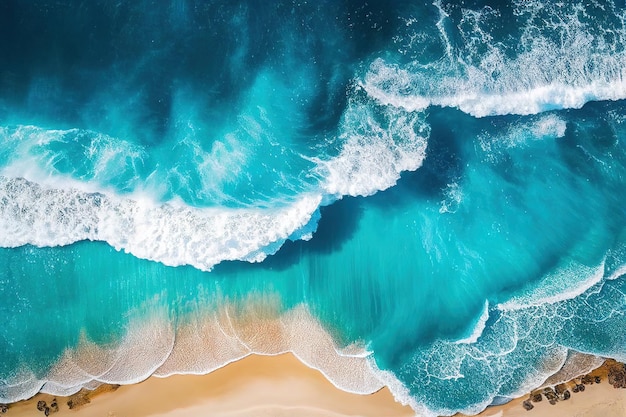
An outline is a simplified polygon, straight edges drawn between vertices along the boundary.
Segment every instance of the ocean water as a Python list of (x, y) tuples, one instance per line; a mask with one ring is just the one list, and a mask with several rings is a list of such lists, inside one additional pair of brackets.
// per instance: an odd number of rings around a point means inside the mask
[(152, 375), (209, 372), (252, 353), (274, 354), (290, 350), (342, 389), (368, 394), (387, 384), (395, 396), (422, 416), (476, 413), (489, 405), (522, 395), (545, 381), (596, 367), (604, 356), (626, 361), (626, 5), (623, 1), (321, 1), (134, 1), (4, 0), (0, 8), (0, 402), (15, 402), (41, 391), (62, 395), (102, 383), (136, 383)]

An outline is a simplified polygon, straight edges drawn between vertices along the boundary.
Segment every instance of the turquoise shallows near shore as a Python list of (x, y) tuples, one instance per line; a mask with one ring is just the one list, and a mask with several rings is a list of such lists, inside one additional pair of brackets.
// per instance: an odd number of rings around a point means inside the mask
[[(178, 0), (155, 2), (7, 0), (0, 4), (0, 313), (0, 403), (15, 402), (42, 390), (62, 395), (102, 382), (127, 383), (178, 372), (207, 372), (252, 352), (293, 351), (343, 389), (366, 393), (388, 383), (396, 397), (423, 415), (473, 413), (529, 391), (582, 353), (626, 360), (626, 61), (626, 6), (623, 1), (568, 2), (514, 1), (488, 5), (477, 1), (274, 2)], [(282, 329), (280, 343), (264, 343), (268, 331)], [(185, 356), (186, 348), (205, 346)]]

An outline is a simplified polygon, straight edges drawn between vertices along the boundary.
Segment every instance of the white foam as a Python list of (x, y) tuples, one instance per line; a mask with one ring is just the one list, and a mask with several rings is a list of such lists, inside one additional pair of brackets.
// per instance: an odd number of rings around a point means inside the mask
[[(461, 8), (462, 20), (453, 22), (439, 2), (434, 3), (439, 13), (439, 20), (436, 25), (445, 54), (443, 59), (425, 63), (421, 53), (412, 63), (400, 65), (380, 59), (374, 61), (360, 84), (370, 96), (382, 104), (402, 108), (408, 111), (420, 111), (432, 105), (457, 108), (476, 117), (511, 114), (528, 115), (558, 109), (579, 108), (589, 101), (618, 100), (626, 98), (626, 42), (625, 11), (610, 3), (604, 13), (615, 22), (605, 26), (585, 15), (585, 4), (573, 2), (564, 7), (546, 2), (517, 1), (514, 10), (523, 25), (517, 44), (506, 45), (498, 41), (489, 22), (499, 18), (498, 11), (490, 7), (474, 10)], [(403, 48), (420, 50), (421, 25), (410, 26), (407, 30), (397, 36), (397, 42), (406, 44)]]
[(339, 137), (344, 143), (338, 156), (327, 160), (313, 159), (318, 165), (318, 174), (324, 178), (323, 188), (326, 195), (336, 199), (346, 195), (353, 196), (367, 196), (394, 186), (402, 171), (414, 171), (420, 167), (425, 157), (427, 141), (430, 130), (424, 119), (425, 114), (411, 114), (396, 108), (390, 107), (377, 109), (370, 104), (350, 103), (342, 121), (343, 130)]
[(621, 266), (611, 273), (612, 274), (605, 279), (609, 280), (615, 280), (625, 275), (626, 275), (626, 264)]
[[(391, 374), (378, 370), (370, 353), (361, 345), (355, 344), (339, 349), (330, 335), (303, 304), (280, 314), (277, 306), (271, 301), (259, 304), (247, 303), (243, 309), (229, 305), (212, 312), (199, 310), (197, 314), (185, 318), (185, 322), (174, 333), (166, 310), (152, 309), (147, 318), (141, 319), (138, 312), (132, 314), (126, 337), (117, 345), (97, 348), (108, 352), (102, 361), (99, 357), (93, 357), (92, 342), (83, 339), (75, 349), (68, 349), (56, 365), (40, 380), (27, 372), (14, 377), (14, 385), (0, 384), (0, 402), (9, 403), (29, 398), (40, 390), (53, 395), (70, 395), (84, 388), (94, 388), (102, 383), (119, 384), (131, 384), (139, 382), (151, 376), (164, 377), (175, 374), (206, 374), (251, 354), (274, 355), (291, 352), (306, 365), (319, 371), (338, 389), (359, 394), (372, 394), (388, 384), (397, 398), (406, 394), (402, 384)], [(92, 376), (84, 368), (101, 370), (103, 374)], [(413, 404), (410, 399), (403, 404)], [(82, 348), (88, 349), (83, 355)], [(87, 363), (88, 358), (95, 363)]]
[[(399, 92), (406, 89), (406, 78), (410, 77), (408, 71), (403, 71), (393, 64), (387, 64), (379, 58), (372, 65), (364, 81), (361, 85), (371, 97), (383, 104), (405, 109), (406, 111), (415, 112), (422, 111), (430, 106), (452, 107), (476, 117), (481, 117), (512, 114), (529, 115), (553, 110), (581, 108), (586, 103), (592, 101), (619, 100), (626, 98), (626, 68), (622, 69), (614, 80), (603, 81), (595, 80), (581, 86), (574, 86), (556, 81), (526, 89), (517, 89), (505, 90), (503, 86), (493, 85), (494, 92), (484, 92), (487, 88), (478, 84), (476, 80), (445, 79), (434, 83), (443, 85), (457, 83), (457, 90), (448, 95), (435, 92), (425, 95), (416, 93), (409, 95)], [(393, 88), (386, 87), (393, 84)]]
[(84, 192), (71, 188), (67, 189), (47, 188), (24, 179), (0, 177), (0, 227), (4, 232), (0, 237), (0, 247), (15, 247), (26, 244), (41, 246), (54, 246), (70, 244), (80, 240), (96, 240), (105, 241), (118, 250), (124, 250), (138, 257), (157, 261), (174, 266), (187, 264), (206, 271), (223, 260), (260, 261), (277, 250), (284, 241), (296, 231), (309, 223), (321, 200), (320, 195), (303, 195), (300, 200), (277, 209), (241, 209), (211, 208), (197, 209), (173, 203), (158, 205), (146, 199), (123, 198), (119, 196)]
[[(523, 295), (516, 296), (505, 302), (497, 305), (497, 308), (502, 311), (519, 310), (531, 307), (557, 303), (566, 300), (576, 298), (601, 281), (604, 275), (605, 259), (598, 266), (591, 267), (572, 261), (570, 263), (559, 268), (542, 279), (540, 283)], [(576, 283), (576, 286), (571, 286), (572, 281)]]
[(29, 398), (39, 392), (46, 380), (41, 380), (35, 376), (35, 374), (29, 370), (21, 369), (6, 379), (0, 381), (0, 403), (10, 403)]
[[(136, 172), (134, 164), (140, 163), (144, 155), (140, 149), (105, 135), (79, 130), (47, 130), (34, 126), (0, 128), (0, 136), (10, 143), (11, 151), (0, 172), (0, 225), (5, 233), (0, 238), (0, 247), (15, 247), (26, 244), (41, 246), (61, 246), (84, 240), (102, 241), (137, 257), (157, 261), (171, 266), (190, 265), (202, 270), (209, 270), (216, 264), (226, 260), (262, 261), (265, 257), (276, 252), (286, 240), (311, 239), (320, 216), (320, 204), (330, 204), (344, 195), (369, 195), (394, 185), (402, 171), (418, 169), (424, 158), (428, 128), (422, 115), (409, 114), (399, 109), (375, 109), (369, 101), (365, 104), (350, 103), (343, 119), (339, 155), (323, 159), (309, 157), (318, 165), (312, 174), (322, 178), (319, 188), (299, 195), (289, 202), (275, 202), (276, 206), (257, 208), (194, 208), (176, 199), (161, 204), (158, 197), (164, 193), (150, 176), (141, 187), (134, 183), (132, 193), (122, 194), (107, 185), (120, 169)], [(51, 150), (60, 146), (71, 154), (81, 151), (93, 166), (76, 178), (73, 173), (56, 170), (59, 159), (66, 158), (65, 153)], [(86, 138), (84, 145), (77, 138)]]
[(449, 213), (454, 213), (457, 211), (460, 204), (463, 199), (463, 192), (461, 186), (456, 182), (452, 182), (454, 183), (447, 184), (446, 188), (443, 190), (444, 198), (440, 203), (439, 214)]
[[(141, 258), (158, 261), (171, 266), (187, 264), (206, 271), (223, 260), (260, 261), (277, 251), (286, 239), (306, 239), (311, 237), (319, 218), (318, 208), (322, 197), (313, 193), (300, 195), (297, 201), (286, 202), (275, 208), (193, 208), (176, 199), (165, 204), (159, 203), (159, 189), (152, 193), (145, 192), (136, 184), (129, 188), (137, 190), (130, 194), (120, 195), (117, 191), (106, 186), (121, 169), (136, 172), (135, 164), (144, 157), (140, 148), (129, 145), (123, 141), (93, 132), (76, 130), (48, 130), (34, 126), (19, 126), (11, 128), (0, 128), (0, 134), (11, 149), (0, 172), (0, 225), (4, 232), (0, 239), (0, 247), (14, 247), (26, 244), (40, 246), (56, 246), (69, 244), (82, 240), (94, 240), (105, 241), (118, 250), (123, 250)], [(83, 152), (85, 158), (92, 167), (83, 172), (64, 172), (57, 169), (58, 162), (68, 157), (65, 152), (70, 155)], [(53, 151), (61, 146), (64, 152)], [(155, 182), (148, 177), (147, 184)]]
[(546, 138), (560, 138), (564, 137), (566, 131), (567, 125), (566, 121), (553, 114), (542, 117), (530, 126), (533, 137), (541, 139)]
[(546, 114), (544, 115), (532, 117), (533, 120), (525, 122), (512, 124), (502, 135), (495, 136), (489, 132), (479, 133), (478, 141), (487, 161), (492, 162), (498, 161), (500, 155), (509, 148), (522, 147), (527, 145), (533, 141), (542, 140), (551, 140), (562, 138), (565, 134), (567, 126), (567, 122), (555, 114)]

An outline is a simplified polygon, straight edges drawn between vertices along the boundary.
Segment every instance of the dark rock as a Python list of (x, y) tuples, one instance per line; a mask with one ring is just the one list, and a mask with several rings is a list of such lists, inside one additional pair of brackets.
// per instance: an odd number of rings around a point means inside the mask
[(571, 395), (570, 391), (569, 390), (565, 390), (562, 395), (562, 399), (565, 400), (566, 400), (570, 399)]
[(45, 407), (44, 410), (44, 414), (45, 416), (49, 416), (50, 412), (50, 408), (49, 407)]
[(626, 373), (623, 369), (623, 367), (614, 367), (609, 370), (608, 376), (609, 384), (613, 385), (616, 388), (626, 388)]
[(536, 394), (532, 395), (532, 401), (535, 402), (541, 402), (543, 397), (541, 393), (534, 393)]
[(578, 385), (579, 391), (580, 392), (586, 391), (585, 390), (585, 386), (581, 384)]
[(529, 400), (525, 400), (524, 402), (523, 400), (523, 405), (524, 409), (528, 411), (533, 409), (534, 407), (534, 406)]
[(50, 405), (51, 410), (55, 412), (57, 412), (59, 410), (56, 398), (54, 399), (53, 399)]
[(6, 404), (0, 404), (0, 413), (6, 413), (8, 410), (9, 406)]
[(594, 381), (591, 375), (586, 375), (581, 378), (582, 385), (583, 384), (588, 385), (594, 383)]
[(594, 380), (596, 384), (600, 384), (601, 382), (601, 377), (599, 376), (595, 376)]
[(556, 392), (551, 388), (548, 388), (544, 389), (544, 394), (549, 401), (555, 400), (555, 402), (558, 398), (558, 396)]
[(565, 390), (566, 392), (567, 388), (565, 384), (560, 384), (556, 386), (555, 387), (555, 391), (557, 395), (562, 395)]
[(555, 405), (557, 402), (557, 400), (556, 399), (553, 399), (549, 400), (549, 402), (551, 405)]
[(46, 406), (46, 402), (41, 400), (37, 402), (37, 409), (40, 411), (44, 411), (44, 409)]
[(572, 389), (573, 394), (574, 393), (578, 393), (579, 392), (579, 388), (577, 383)]

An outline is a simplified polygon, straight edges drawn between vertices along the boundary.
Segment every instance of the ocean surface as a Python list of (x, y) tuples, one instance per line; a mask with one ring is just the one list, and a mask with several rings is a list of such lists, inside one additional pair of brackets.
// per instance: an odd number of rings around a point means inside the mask
[[(141, 0), (133, 1), (5, 0), (0, 3), (0, 403), (28, 398), (40, 390), (60, 395), (102, 383), (136, 383), (153, 374), (206, 373), (252, 352), (273, 354), (290, 349), (344, 390), (367, 393), (387, 383), (398, 400), (409, 404), (421, 415), (473, 413), (536, 388), (566, 364), (578, 371), (600, 364), (599, 356), (626, 361), (626, 5), (623, 0), (399, 1), (281, 1)], [(343, 359), (360, 361), (364, 374), (349, 374), (334, 366)]]

